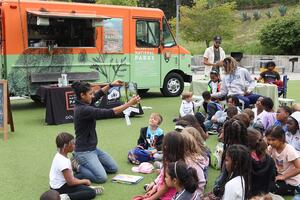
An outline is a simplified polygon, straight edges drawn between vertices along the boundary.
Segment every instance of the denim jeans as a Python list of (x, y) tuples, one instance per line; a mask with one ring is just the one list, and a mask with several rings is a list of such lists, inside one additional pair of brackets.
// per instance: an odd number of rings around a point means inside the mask
[(260, 95), (252, 93), (246, 96), (237, 95), (238, 99), (242, 100), (244, 103), (244, 108), (249, 108), (250, 104), (255, 104), (257, 100), (260, 96)]
[(79, 171), (75, 176), (80, 179), (88, 179), (92, 182), (97, 183), (103, 183), (107, 181), (107, 173), (113, 173), (117, 172), (118, 168), (116, 163), (110, 155), (105, 152), (100, 150), (101, 149), (96, 148), (96, 150), (92, 151), (78, 152), (74, 152), (74, 157), (80, 166)]

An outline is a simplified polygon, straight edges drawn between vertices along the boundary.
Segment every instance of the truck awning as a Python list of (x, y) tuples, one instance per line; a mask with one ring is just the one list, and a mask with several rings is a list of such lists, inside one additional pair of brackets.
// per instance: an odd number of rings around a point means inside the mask
[(27, 12), (33, 15), (43, 17), (62, 18), (76, 18), (93, 19), (100, 19), (104, 20), (106, 19), (110, 19), (110, 17), (106, 16), (98, 15), (91, 13), (85, 13), (67, 12), (59, 12), (45, 11), (27, 10)]

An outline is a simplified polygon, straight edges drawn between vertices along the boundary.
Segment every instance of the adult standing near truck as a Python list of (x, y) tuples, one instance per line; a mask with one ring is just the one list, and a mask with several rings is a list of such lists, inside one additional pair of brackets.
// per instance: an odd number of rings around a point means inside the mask
[(96, 120), (100, 119), (113, 117), (133, 105), (138, 103), (140, 100), (140, 96), (135, 96), (122, 105), (109, 109), (98, 108), (94, 106), (94, 103), (107, 93), (110, 88), (114, 86), (121, 86), (124, 82), (117, 80), (103, 87), (94, 94), (90, 84), (83, 82), (76, 82), (71, 85), (74, 90), (77, 98), (75, 105), (74, 116), (75, 136), (76, 134), (74, 157), (78, 164), (75, 168), (77, 172), (76, 177), (80, 179), (88, 179), (95, 183), (104, 183), (107, 179), (107, 173), (115, 173), (118, 169), (117, 164), (109, 154), (97, 148), (98, 140), (96, 130)]
[(225, 58), (225, 54), (224, 50), (220, 47), (222, 40), (221, 36), (216, 36), (212, 39), (214, 40), (214, 44), (206, 49), (203, 57), (204, 57), (205, 72), (205, 76), (209, 77), (210, 71), (214, 70), (220, 73), (218, 62), (224, 59)]

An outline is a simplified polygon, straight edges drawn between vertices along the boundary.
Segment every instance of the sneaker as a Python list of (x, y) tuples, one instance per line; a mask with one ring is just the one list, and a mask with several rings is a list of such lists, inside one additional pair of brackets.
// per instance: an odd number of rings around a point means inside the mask
[(147, 190), (147, 189), (150, 184), (145, 184), (143, 187), (146, 192)]
[(70, 159), (71, 160), (72, 170), (75, 172), (79, 172), (79, 166), (80, 166), (74, 157), (73, 155)]
[(66, 194), (60, 194), (60, 200), (71, 200), (69, 196)]
[(104, 191), (104, 187), (102, 186), (88, 186), (91, 188), (95, 190), (96, 194), (97, 195), (101, 195)]

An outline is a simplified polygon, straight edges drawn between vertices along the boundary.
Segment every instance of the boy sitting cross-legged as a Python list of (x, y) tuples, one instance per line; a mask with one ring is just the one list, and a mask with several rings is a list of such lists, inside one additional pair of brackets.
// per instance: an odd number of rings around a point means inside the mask
[(74, 136), (68, 133), (62, 132), (57, 135), (56, 140), (56, 144), (58, 151), (53, 159), (49, 175), (50, 181), (50, 188), (59, 192), (61, 200), (92, 199), (97, 195), (95, 194), (100, 194), (104, 191), (102, 186), (93, 187), (91, 186), (91, 182), (87, 179), (83, 179), (81, 180), (74, 177), (72, 169), (71, 162), (67, 155), (69, 153), (73, 152), (75, 144)]

